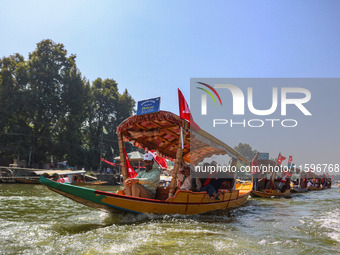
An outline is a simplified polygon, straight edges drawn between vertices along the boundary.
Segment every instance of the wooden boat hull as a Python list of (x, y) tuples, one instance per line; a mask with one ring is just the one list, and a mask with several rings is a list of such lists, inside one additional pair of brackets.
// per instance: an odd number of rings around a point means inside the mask
[(308, 188), (307, 187), (305, 188), (293, 187), (291, 190), (292, 193), (303, 193), (308, 192)]
[(251, 193), (252, 197), (260, 197), (264, 198), (277, 197), (290, 197), (290, 193), (291, 194), (289, 189), (287, 189), (284, 193), (280, 193), (282, 192), (275, 190), (271, 190), (253, 191)]
[(39, 180), (37, 179), (31, 179), (25, 178), (27, 179), (21, 178), (15, 178), (15, 181), (19, 183), (30, 184), (40, 184)]
[(338, 184), (337, 185), (340, 189), (340, 184)]
[(235, 190), (231, 192), (226, 192), (221, 195), (219, 200), (215, 200), (211, 201), (205, 192), (195, 192), (179, 190), (173, 197), (164, 201), (160, 200), (134, 197), (107, 192), (66, 184), (57, 183), (42, 176), (39, 181), (50, 189), (75, 201), (94, 208), (117, 213), (125, 213), (127, 212), (139, 214), (143, 213), (166, 214), (176, 214), (191, 215), (205, 213), (240, 206), (246, 202), (250, 194), (250, 190)]
[(325, 189), (322, 187), (308, 187), (308, 190), (311, 191), (319, 191)]
[(93, 182), (78, 182), (72, 183), (72, 185), (79, 186), (95, 185), (104, 185), (108, 183), (107, 181), (95, 181)]

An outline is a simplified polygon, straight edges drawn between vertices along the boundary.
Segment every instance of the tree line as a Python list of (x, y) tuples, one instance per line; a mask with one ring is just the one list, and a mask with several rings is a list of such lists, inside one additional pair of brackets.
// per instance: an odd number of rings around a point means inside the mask
[(88, 169), (98, 169), (100, 162), (100, 155), (112, 160), (114, 155), (118, 155), (118, 147), (117, 136), (115, 132), (117, 126), (134, 112), (135, 102), (126, 89), (119, 94), (117, 81), (110, 79), (97, 78), (91, 84), (81, 73), (76, 64), (76, 55), (72, 54), (68, 56), (63, 44), (56, 43), (48, 39), (38, 43), (36, 49), (29, 55), (27, 60), (18, 53), (0, 59), (0, 158), (3, 162), (19, 158), (27, 161), (28, 168), (50, 162), (52, 154), (54, 162), (65, 161), (71, 166), (84, 167)]

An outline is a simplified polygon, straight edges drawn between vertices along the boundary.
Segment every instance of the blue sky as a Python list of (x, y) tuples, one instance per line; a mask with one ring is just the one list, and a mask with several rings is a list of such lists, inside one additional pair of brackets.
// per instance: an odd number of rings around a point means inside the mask
[[(98, 77), (115, 79), (118, 83), (121, 93), (126, 87), (136, 101), (161, 96), (161, 109), (178, 113), (177, 87), (181, 89), (186, 99), (190, 102), (190, 78), (269, 77), (340, 77), (340, 1), (334, 1), (215, 1), (128, 1), (110, 1), (62, 0), (56, 1), (0, 0), (0, 24), (1, 28), (0, 57), (19, 52), (26, 57), (36, 48), (36, 43), (47, 38), (59, 43), (63, 43), (69, 54), (77, 54), (77, 65), (84, 76), (91, 82)], [(332, 137), (339, 137), (335, 132), (327, 135), (325, 141), (331, 141)], [(339, 145), (333, 145), (332, 152), (340, 153)], [(340, 118), (335, 111), (329, 118)], [(336, 99), (334, 93), (329, 96)]]

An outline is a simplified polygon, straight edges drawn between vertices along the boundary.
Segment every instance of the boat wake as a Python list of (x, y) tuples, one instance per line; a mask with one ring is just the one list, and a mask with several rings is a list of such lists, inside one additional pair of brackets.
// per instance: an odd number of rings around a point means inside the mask
[(318, 219), (316, 220), (320, 225), (323, 228), (327, 231), (327, 236), (328, 236), (332, 239), (340, 243), (340, 208), (336, 208), (335, 210), (327, 212)]

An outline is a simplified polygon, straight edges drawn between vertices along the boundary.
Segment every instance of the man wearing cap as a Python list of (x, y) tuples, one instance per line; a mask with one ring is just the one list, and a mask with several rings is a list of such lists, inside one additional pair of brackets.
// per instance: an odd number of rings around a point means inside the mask
[(149, 152), (144, 155), (145, 171), (140, 171), (135, 178), (127, 178), (125, 181), (125, 187), (126, 195), (131, 196), (147, 198), (154, 198), (156, 191), (160, 178), (161, 170), (157, 166), (153, 166), (154, 162), (153, 155)]

